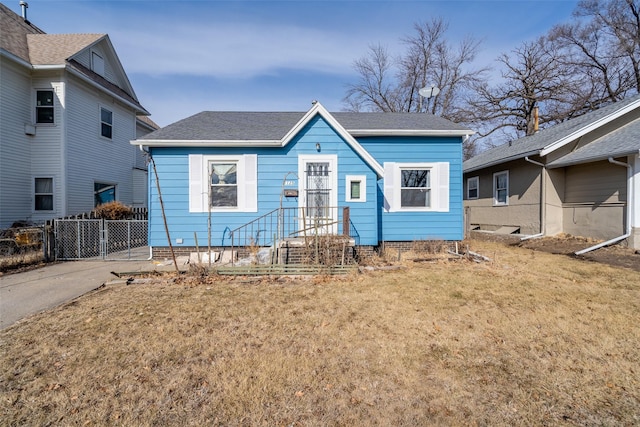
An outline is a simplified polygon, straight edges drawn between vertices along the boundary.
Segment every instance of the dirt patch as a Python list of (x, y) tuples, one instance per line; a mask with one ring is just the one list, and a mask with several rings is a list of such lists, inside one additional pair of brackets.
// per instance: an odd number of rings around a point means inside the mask
[(636, 271), (640, 271), (640, 255), (633, 249), (623, 246), (626, 242), (601, 248), (582, 255), (575, 255), (575, 252), (595, 245), (602, 242), (598, 240), (563, 234), (551, 237), (537, 238), (521, 241), (521, 235), (509, 235), (472, 231), (471, 238), (480, 241), (499, 242), (507, 245), (521, 247), (529, 249), (548, 253), (566, 255), (578, 259), (586, 261), (597, 262), (617, 267), (623, 267), (632, 269)]
[(619, 245), (613, 245), (605, 247), (580, 255), (575, 255), (575, 252), (589, 247), (598, 244), (599, 241), (585, 238), (567, 235), (561, 235), (561, 236), (532, 239), (516, 243), (516, 245), (524, 248), (556, 254), (562, 254), (574, 257), (578, 259), (602, 263), (617, 267), (623, 267), (635, 270), (640, 272), (640, 255), (635, 250)]

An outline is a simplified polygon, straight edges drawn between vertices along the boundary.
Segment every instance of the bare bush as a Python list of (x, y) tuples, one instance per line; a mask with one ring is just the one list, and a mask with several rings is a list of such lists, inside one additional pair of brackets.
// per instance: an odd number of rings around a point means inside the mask
[(106, 219), (111, 220), (117, 220), (128, 219), (133, 215), (133, 210), (129, 207), (118, 201), (113, 201), (100, 205), (93, 210), (94, 215), (98, 218)]

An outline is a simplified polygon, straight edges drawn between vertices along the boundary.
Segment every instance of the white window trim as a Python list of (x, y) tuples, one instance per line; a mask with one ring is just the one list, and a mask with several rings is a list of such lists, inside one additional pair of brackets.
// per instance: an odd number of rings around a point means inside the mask
[[(114, 136), (115, 128), (114, 124), (115, 120), (115, 114), (113, 110), (103, 105), (99, 105), (99, 128), (98, 132), (100, 137), (107, 140), (112, 141), (114, 140)], [(107, 137), (102, 134), (102, 125), (103, 123), (107, 124), (111, 126), (111, 138)], [(103, 109), (111, 113), (111, 123), (103, 122), (102, 117), (102, 111)]]
[[(32, 208), (32, 212), (35, 214), (54, 212), (56, 209), (56, 204), (55, 206), (56, 200), (55, 191), (56, 187), (55, 178), (51, 176), (32, 176), (32, 193), (33, 197)], [(35, 183), (36, 179), (51, 179), (52, 185), (52, 193), (38, 193), (41, 194), (47, 195), (51, 194), (52, 200), (52, 210), (40, 210), (36, 209), (35, 204), (36, 192)]]
[[(32, 115), (33, 119), (32, 122), (34, 125), (39, 127), (54, 126), (56, 125), (56, 89), (52, 87), (42, 87), (40, 88), (35, 88), (33, 91), (33, 102)], [(54, 118), (52, 123), (42, 122), (37, 121), (38, 117), (37, 112), (38, 107), (37, 103), (38, 93), (43, 91), (48, 91), (53, 93), (53, 105), (49, 106), (42, 106), (53, 108), (53, 116)]]
[(338, 173), (337, 169), (338, 165), (338, 160), (337, 155), (298, 155), (298, 176), (301, 178), (298, 180), (299, 188), (299, 207), (306, 207), (306, 164), (309, 162), (328, 162), (329, 164), (331, 193), (330, 204), (331, 207), (338, 207), (338, 181), (337, 179)]
[[(406, 163), (384, 162), (384, 201), (385, 211), (390, 212), (449, 212), (449, 203), (450, 181), (449, 173), (450, 165), (448, 162), (432, 162)], [(431, 169), (431, 194), (430, 207), (401, 207), (401, 171), (404, 169)]]
[[(509, 170), (501, 171), (493, 174), (493, 180), (492, 184), (493, 190), (493, 206), (505, 206), (509, 205)], [(504, 203), (498, 201), (498, 197), (497, 178), (500, 175), (506, 175), (506, 195)]]
[[(467, 198), (468, 200), (472, 200), (479, 199), (479, 176), (475, 176), (473, 177), (469, 177), (467, 180)], [(475, 181), (476, 196), (474, 197), (470, 197), (471, 182)]]
[[(345, 180), (345, 201), (348, 202), (360, 203), (361, 202), (366, 202), (366, 192), (367, 188), (366, 183), (366, 175), (346, 175)], [(356, 199), (353, 199), (351, 193), (351, 182), (360, 182), (360, 198)]]
[(237, 173), (238, 203), (236, 207), (211, 207), (211, 212), (257, 212), (257, 155), (253, 154), (237, 155), (209, 155), (191, 154), (189, 158), (189, 212), (193, 213), (204, 212), (209, 212), (209, 163), (214, 162), (226, 163), (231, 162), (237, 163)]

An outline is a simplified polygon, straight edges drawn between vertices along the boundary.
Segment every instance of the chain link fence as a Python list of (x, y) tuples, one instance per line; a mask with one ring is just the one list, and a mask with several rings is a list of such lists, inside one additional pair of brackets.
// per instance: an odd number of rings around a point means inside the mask
[(61, 219), (55, 221), (56, 260), (68, 260), (92, 258), (111, 259), (144, 259), (148, 257), (146, 249), (148, 224), (146, 220), (114, 220), (92, 219)]

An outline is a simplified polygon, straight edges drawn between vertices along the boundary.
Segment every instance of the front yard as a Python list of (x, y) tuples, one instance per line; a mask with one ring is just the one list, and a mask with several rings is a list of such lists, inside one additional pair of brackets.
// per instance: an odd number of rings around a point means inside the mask
[(151, 425), (298, 426), (325, 425), (640, 425), (640, 272), (489, 242), (473, 242), (470, 249), (492, 259), (488, 262), (457, 260), (413, 262), (405, 257), (402, 269), (376, 271), (343, 277), (265, 279), (253, 278), (191, 277), (129, 285), (109, 285), (53, 311), (30, 318), (0, 333), (0, 425)]

